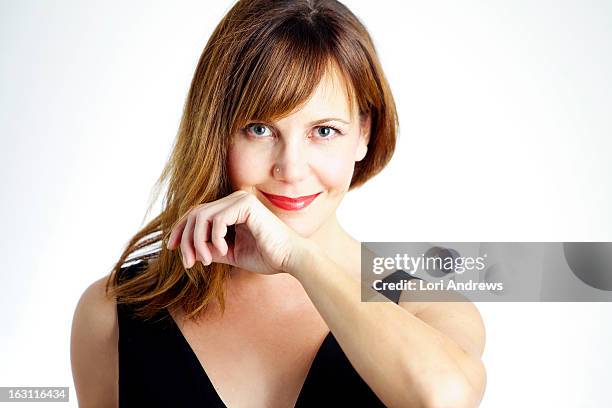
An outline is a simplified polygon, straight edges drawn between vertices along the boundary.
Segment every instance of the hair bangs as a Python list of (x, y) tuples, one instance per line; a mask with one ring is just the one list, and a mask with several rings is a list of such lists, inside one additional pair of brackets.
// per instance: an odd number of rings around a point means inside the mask
[(239, 90), (238, 102), (234, 115), (232, 134), (252, 120), (271, 122), (286, 116), (297, 110), (308, 101), (325, 75), (339, 79), (340, 83), (334, 82), (334, 86), (343, 86), (351, 114), (354, 107), (354, 89), (344, 70), (329, 46), (329, 42), (323, 41), (318, 33), (312, 31), (305, 25), (298, 22), (276, 34), (253, 60), (243, 62), (249, 65), (249, 75), (244, 77), (244, 84)]

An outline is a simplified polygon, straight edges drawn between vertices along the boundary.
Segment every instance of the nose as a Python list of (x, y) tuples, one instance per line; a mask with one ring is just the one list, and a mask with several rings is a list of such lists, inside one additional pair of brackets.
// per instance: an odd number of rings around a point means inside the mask
[(280, 150), (277, 155), (272, 171), (274, 178), (287, 183), (294, 183), (299, 182), (306, 178), (309, 170), (308, 160), (306, 156), (307, 150), (300, 138), (293, 138), (290, 140), (286, 140), (280, 143)]

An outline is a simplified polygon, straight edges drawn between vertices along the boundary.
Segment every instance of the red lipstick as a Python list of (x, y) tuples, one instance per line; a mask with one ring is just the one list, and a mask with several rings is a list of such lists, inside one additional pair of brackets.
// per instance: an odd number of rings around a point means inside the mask
[(321, 192), (311, 195), (294, 198), (266, 193), (262, 191), (262, 193), (271, 203), (280, 208), (286, 210), (293, 211), (300, 210), (308, 206)]

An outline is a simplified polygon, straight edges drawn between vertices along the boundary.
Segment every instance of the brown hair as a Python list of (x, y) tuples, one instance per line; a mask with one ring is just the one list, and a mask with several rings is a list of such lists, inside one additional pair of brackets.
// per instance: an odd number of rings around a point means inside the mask
[[(383, 169), (394, 153), (398, 124), (394, 101), (377, 56), (374, 45), (366, 29), (354, 14), (340, 2), (331, 0), (240, 0), (232, 7), (215, 29), (201, 55), (190, 86), (174, 146), (168, 161), (155, 185), (155, 199), (163, 182), (169, 182), (161, 213), (132, 237), (106, 282), (107, 295), (116, 297), (117, 303), (134, 304), (136, 313), (143, 318), (152, 318), (162, 309), (182, 306), (188, 318), (198, 317), (217, 298), (223, 312), (225, 308), (223, 287), (230, 269), (228, 265), (214, 263), (206, 267), (199, 261), (191, 268), (185, 269), (177, 251), (167, 251), (166, 245), (173, 226), (183, 214), (199, 204), (217, 200), (232, 192), (226, 164), (226, 154), (230, 137), (251, 118), (268, 121), (283, 117), (303, 105), (311, 95), (328, 69), (337, 69), (344, 80), (352, 113), (356, 101), (360, 116), (370, 115), (371, 121), (367, 154), (363, 160), (356, 162), (350, 189), (360, 186)], [(139, 260), (149, 260), (145, 271), (130, 279), (122, 279), (119, 272), (124, 263)], [(127, 257), (137, 251), (146, 249), (157, 243), (162, 247), (156, 252)]]

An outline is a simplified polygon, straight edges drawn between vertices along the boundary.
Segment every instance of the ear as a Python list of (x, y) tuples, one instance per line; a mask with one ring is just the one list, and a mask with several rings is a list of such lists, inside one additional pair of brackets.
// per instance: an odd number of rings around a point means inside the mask
[(366, 114), (365, 118), (361, 119), (360, 134), (357, 148), (356, 153), (355, 161), (360, 161), (364, 159), (367, 153), (370, 133), (371, 127), (371, 119), (370, 114)]

